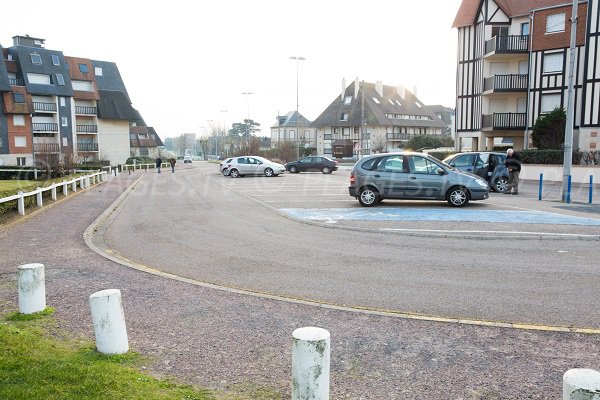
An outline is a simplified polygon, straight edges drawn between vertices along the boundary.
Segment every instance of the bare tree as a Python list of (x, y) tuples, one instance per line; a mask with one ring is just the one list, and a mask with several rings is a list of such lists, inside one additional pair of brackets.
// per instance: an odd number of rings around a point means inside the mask
[(372, 137), (371, 148), (374, 152), (379, 153), (383, 152), (386, 148), (387, 140), (385, 135), (384, 134), (380, 134), (374, 133)]

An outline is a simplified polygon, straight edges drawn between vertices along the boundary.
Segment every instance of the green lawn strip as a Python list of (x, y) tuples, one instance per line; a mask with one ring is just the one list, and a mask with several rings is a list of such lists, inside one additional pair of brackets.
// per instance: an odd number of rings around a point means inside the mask
[(19, 191), (23, 187), (31, 187), (31, 186), (36, 184), (36, 181), (26, 180), (0, 180), (0, 192), (4, 191), (13, 190), (15, 191), (15, 193)]
[(0, 319), (0, 399), (28, 400), (45, 399), (77, 400), (94, 399), (183, 399), (194, 400), (216, 399), (209, 391), (175, 383), (169, 380), (159, 380), (140, 372), (140, 367), (146, 360), (132, 352), (122, 355), (107, 356), (96, 352), (94, 344), (87, 341), (77, 340), (58, 330), (54, 318), (48, 315), (52, 311), (38, 313), (38, 317), (28, 320), (13, 314), (8, 318)]

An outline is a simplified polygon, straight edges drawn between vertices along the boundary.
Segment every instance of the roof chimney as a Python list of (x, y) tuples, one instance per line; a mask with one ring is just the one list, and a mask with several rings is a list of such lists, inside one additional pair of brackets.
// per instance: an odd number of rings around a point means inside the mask
[(375, 85), (375, 89), (379, 96), (382, 97), (383, 97), (383, 82), (378, 80)]
[(44, 48), (44, 45), (45, 39), (39, 38), (30, 37), (29, 35), (24, 35), (26, 36), (13, 36), (13, 42), (14, 46), (24, 46), (33, 47)]
[(356, 77), (354, 83), (354, 98), (357, 98), (358, 96), (360, 85), (360, 83), (358, 77)]
[(346, 86), (346, 81), (344, 77), (342, 80), (342, 87), (340, 99), (343, 103), (345, 94)]

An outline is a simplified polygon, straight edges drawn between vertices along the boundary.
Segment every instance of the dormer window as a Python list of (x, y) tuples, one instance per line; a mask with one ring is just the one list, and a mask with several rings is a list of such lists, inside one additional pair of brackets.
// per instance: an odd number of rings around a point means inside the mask
[(80, 63), (79, 65), (79, 69), (81, 73), (88, 73), (89, 71), (87, 64)]
[(39, 65), (43, 64), (42, 63), (42, 59), (40, 55), (36, 53), (32, 53), (31, 55), (30, 53), (31, 59), (32, 64)]
[(348, 113), (342, 113), (340, 119), (340, 121), (347, 121), (348, 119)]
[(347, 104), (351, 104), (352, 98), (352, 96), (346, 96), (344, 102), (344, 104), (349, 105)]
[(372, 99), (376, 104), (380, 104), (379, 98), (378, 100), (376, 97), (372, 97)]
[(13, 93), (13, 101), (16, 103), (25, 103), (25, 96), (21, 93), (15, 93), (17, 92)]
[(60, 61), (58, 55), (52, 55), (51, 58), (52, 58), (52, 62), (54, 66), (60, 66)]
[(63, 75), (61, 74), (56, 74), (56, 80), (58, 85), (63, 86), (65, 85), (65, 81)]

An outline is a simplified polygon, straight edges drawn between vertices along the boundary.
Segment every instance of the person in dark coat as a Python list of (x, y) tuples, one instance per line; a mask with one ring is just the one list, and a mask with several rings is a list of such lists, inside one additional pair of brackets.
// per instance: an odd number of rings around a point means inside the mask
[(159, 155), (156, 159), (156, 164), (157, 172), (160, 173), (161, 173), (161, 170), (162, 160)]
[(518, 195), (519, 176), (521, 169), (521, 160), (517, 155), (511, 147), (507, 151), (507, 157), (505, 163), (506, 168), (508, 169), (509, 175), (509, 181), (508, 188), (505, 194), (509, 194)]
[(175, 166), (176, 162), (175, 158), (171, 158), (169, 161), (172, 171), (173, 174), (175, 171)]

